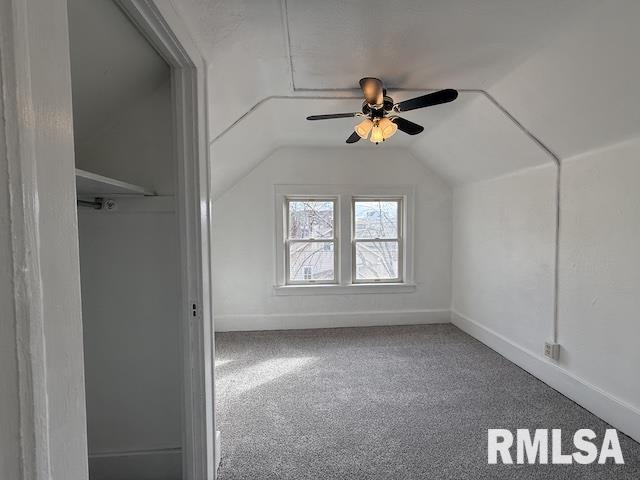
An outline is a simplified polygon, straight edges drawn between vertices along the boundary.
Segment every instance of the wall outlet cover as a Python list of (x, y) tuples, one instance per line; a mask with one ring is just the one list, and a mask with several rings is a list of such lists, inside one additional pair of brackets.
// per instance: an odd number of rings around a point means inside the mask
[(560, 345), (556, 343), (549, 342), (545, 342), (544, 349), (544, 355), (549, 358), (554, 360), (558, 360), (559, 358), (560, 349)]

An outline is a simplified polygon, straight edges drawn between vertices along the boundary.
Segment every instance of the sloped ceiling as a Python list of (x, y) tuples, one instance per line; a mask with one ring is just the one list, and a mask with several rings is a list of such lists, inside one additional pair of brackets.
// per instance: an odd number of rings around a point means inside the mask
[(489, 91), (524, 124), (546, 142), (562, 159), (640, 135), (640, 57), (638, 53), (640, 42), (640, 2), (636, 0), (611, 0), (604, 2), (585, 1), (585, 6), (562, 31), (491, 87)]
[(126, 108), (142, 97), (147, 96), (169, 78), (169, 67), (133, 25), (114, 2), (101, 0), (67, 0), (68, 10), (74, 125), (74, 138), (77, 144), (84, 142)]
[[(532, 142), (528, 136), (496, 107), (484, 93), (463, 93), (454, 103), (405, 113), (404, 117), (425, 126), (425, 132), (417, 136), (410, 136), (399, 132), (389, 141), (389, 145), (375, 145), (368, 141), (361, 141), (352, 145), (345, 145), (345, 139), (353, 129), (354, 119), (340, 119), (324, 122), (306, 122), (304, 112), (351, 111), (361, 103), (361, 99), (317, 98), (269, 98), (222, 135), (212, 145), (213, 158), (212, 173), (214, 197), (218, 197), (233, 185), (278, 147), (285, 145), (383, 150), (389, 147), (408, 148), (413, 155), (453, 184), (478, 180), (552, 161), (549, 155)], [(402, 92), (394, 97), (399, 100), (412, 96), (415, 92)]]
[[(358, 78), (368, 75), (381, 77), (391, 89), (402, 89), (393, 98), (419, 94), (406, 89), (434, 89), (448, 87), (477, 91), (463, 93), (455, 103), (406, 115), (425, 126), (427, 131), (414, 139), (396, 135), (391, 141), (410, 150), (418, 158), (454, 183), (487, 178), (552, 160), (551, 156), (532, 140), (527, 131), (563, 158), (640, 133), (637, 85), (640, 78), (640, 65), (634, 51), (640, 40), (640, 31), (634, 24), (640, 16), (640, 2), (632, 0), (541, 0), (534, 2), (526, 0), (356, 0), (352, 1), (272, 0), (173, 0), (208, 58), (214, 176), (219, 189), (232, 184), (279, 145), (342, 145), (353, 127), (353, 119), (309, 124), (303, 119), (308, 114), (359, 110), (358, 99), (338, 100), (306, 97), (355, 97)], [(355, 148), (371, 148), (364, 141)]]

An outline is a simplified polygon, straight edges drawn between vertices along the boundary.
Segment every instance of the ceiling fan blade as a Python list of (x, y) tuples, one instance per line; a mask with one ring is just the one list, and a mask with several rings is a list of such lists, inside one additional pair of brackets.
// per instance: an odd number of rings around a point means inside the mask
[(346, 118), (350, 118), (354, 117), (358, 114), (356, 113), (339, 113), (335, 114), (313, 115), (307, 117), (307, 120), (322, 120), (331, 119)]
[(358, 134), (354, 131), (346, 141), (346, 143), (350, 144), (358, 142), (361, 138)]
[(370, 105), (382, 105), (384, 101), (384, 93), (383, 84), (381, 80), (377, 78), (371, 77), (363, 77), (359, 82), (361, 88), (363, 92), (366, 102)]
[(446, 89), (431, 93), (400, 102), (394, 106), (398, 111), (403, 112), (426, 107), (450, 102), (456, 99), (458, 95), (457, 91), (453, 89)]
[(420, 133), (424, 130), (424, 127), (415, 123), (400, 117), (394, 117), (391, 119), (398, 127), (398, 129), (410, 135), (416, 135)]

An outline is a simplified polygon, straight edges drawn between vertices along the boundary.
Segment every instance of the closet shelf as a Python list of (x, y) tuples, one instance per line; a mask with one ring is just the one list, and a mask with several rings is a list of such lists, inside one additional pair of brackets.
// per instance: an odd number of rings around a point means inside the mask
[(136, 185), (82, 170), (76, 168), (75, 172), (76, 178), (76, 188), (78, 196), (91, 196), (95, 197), (99, 196), (112, 195), (143, 196), (152, 196), (156, 195), (154, 192), (142, 186)]

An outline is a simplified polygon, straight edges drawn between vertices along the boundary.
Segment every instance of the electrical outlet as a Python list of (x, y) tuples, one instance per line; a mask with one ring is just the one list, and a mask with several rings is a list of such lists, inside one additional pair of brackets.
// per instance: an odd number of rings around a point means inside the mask
[(560, 345), (556, 343), (549, 342), (545, 342), (544, 349), (544, 355), (549, 358), (554, 360), (558, 360), (559, 358)]

